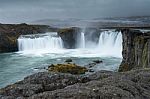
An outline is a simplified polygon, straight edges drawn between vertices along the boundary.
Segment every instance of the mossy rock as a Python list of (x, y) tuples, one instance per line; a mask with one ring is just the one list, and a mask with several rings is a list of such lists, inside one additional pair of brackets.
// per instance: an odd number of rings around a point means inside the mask
[(65, 73), (76, 74), (86, 74), (84, 73), (88, 71), (89, 70), (85, 67), (79, 66), (75, 64), (59, 64), (53, 65), (52, 63), (52, 65), (48, 67), (48, 71), (57, 72)]
[(132, 66), (131, 66), (126, 63), (122, 63), (120, 66), (118, 71), (120, 72), (124, 72), (129, 71), (132, 69)]

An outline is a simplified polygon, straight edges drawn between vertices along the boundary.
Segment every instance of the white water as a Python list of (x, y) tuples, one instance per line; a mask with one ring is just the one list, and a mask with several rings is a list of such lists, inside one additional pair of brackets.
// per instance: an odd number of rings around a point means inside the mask
[(79, 37), (80, 39), (78, 43), (80, 44), (76, 44), (80, 46), (77, 48), (85, 48), (85, 35), (82, 31), (80, 36), (82, 37)]
[[(78, 44), (77, 45), (77, 49), (63, 49), (63, 43), (60, 37), (57, 36), (57, 33), (49, 33), (42, 35), (35, 35), (23, 36), (18, 39), (19, 49), (19, 50), (21, 54), (36, 55), (40, 56), (44, 54), (47, 54), (51, 56), (52, 57), (56, 57), (54, 58), (61, 57), (122, 57), (122, 35), (120, 32), (110, 31), (103, 31), (105, 32), (101, 32), (99, 38), (99, 42), (96, 47), (92, 47), (92, 45), (87, 43), (85, 40), (85, 33), (82, 32), (79, 38)], [(88, 48), (87, 49), (85, 45), (88, 45)], [(89, 47), (90, 45), (91, 47), (90, 49)]]
[(18, 41), (19, 51), (27, 51), (31, 50), (29, 51), (33, 50), (31, 51), (36, 50), (41, 50), (45, 49), (43, 50), (57, 49), (61, 49), (63, 48), (63, 44), (61, 38), (57, 36), (57, 33), (56, 32), (52, 32), (52, 33), (41, 34), (31, 35), (23, 35), (19, 37)]
[(118, 57), (122, 57), (122, 36), (121, 32), (109, 31), (105, 31), (101, 33), (99, 39), (99, 43), (98, 48), (100, 52), (101, 53), (103, 54), (101, 55), (106, 55)]

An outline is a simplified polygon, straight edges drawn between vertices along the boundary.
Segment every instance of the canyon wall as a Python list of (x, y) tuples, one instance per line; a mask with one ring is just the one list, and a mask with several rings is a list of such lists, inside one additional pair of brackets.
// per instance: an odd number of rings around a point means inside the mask
[(128, 71), (132, 69), (143, 68), (148, 68), (150, 65), (150, 33), (148, 32), (146, 32), (144, 33), (139, 30), (127, 29), (122, 29), (121, 32), (122, 30), (123, 46), (123, 52), (122, 50), (123, 59), (121, 64), (119, 68), (120, 73), (121, 72)]
[(64, 48), (71, 49), (72, 49), (76, 48), (76, 44), (78, 40), (78, 38), (80, 35), (81, 29), (76, 27), (72, 27), (70, 28), (66, 28), (60, 29), (58, 30), (58, 34), (61, 38), (63, 40)]
[(0, 53), (3, 52), (11, 52), (18, 51), (17, 42), (17, 40), (20, 35), (35, 34), (39, 33), (43, 33), (51, 31), (56, 31), (56, 29), (49, 26), (43, 25), (28, 25), (24, 23), (22, 24), (0, 24)]

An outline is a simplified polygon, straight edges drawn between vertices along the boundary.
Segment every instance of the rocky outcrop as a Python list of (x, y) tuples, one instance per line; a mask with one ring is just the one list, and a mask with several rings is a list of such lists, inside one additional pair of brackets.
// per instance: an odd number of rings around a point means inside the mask
[(73, 75), (69, 74), (53, 73), (42, 72), (40, 73), (34, 74), (25, 78), (24, 80), (8, 86), (2, 89), (0, 89), (0, 99), (149, 99), (150, 97), (150, 81), (149, 83), (150, 77), (150, 69), (145, 69), (141, 70), (133, 70), (128, 72), (122, 73), (118, 73), (107, 71), (100, 71), (96, 73), (87, 76), (83, 75)]
[(24, 23), (22, 24), (0, 24), (0, 53), (3, 52), (11, 52), (18, 51), (17, 44), (17, 40), (20, 35), (35, 34), (40, 33), (44, 33), (50, 31), (56, 31), (56, 28), (53, 28), (49, 26), (43, 25), (28, 25)]
[(78, 40), (78, 37), (81, 37), (79, 36), (81, 31), (80, 28), (74, 27), (71, 28), (67, 28), (59, 29), (58, 31), (58, 35), (62, 38), (63, 42), (65, 48), (70, 49), (76, 48), (76, 44)]
[(57, 72), (65, 73), (76, 74), (86, 74), (84, 73), (88, 71), (89, 70), (85, 67), (79, 66), (75, 64), (68, 63), (66, 64), (59, 64), (53, 65), (53, 64), (49, 66), (48, 71)]
[(123, 56), (123, 60), (119, 68), (119, 72), (126, 71), (137, 68), (148, 68), (150, 65), (150, 34), (149, 32), (143, 33), (142, 32), (138, 30), (124, 29), (122, 30), (123, 40), (123, 50), (122, 54)]

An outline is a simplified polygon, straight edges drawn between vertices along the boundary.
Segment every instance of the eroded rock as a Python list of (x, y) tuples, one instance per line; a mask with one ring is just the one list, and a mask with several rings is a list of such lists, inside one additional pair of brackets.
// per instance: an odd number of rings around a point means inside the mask
[(53, 73), (43, 72), (34, 74), (25, 78), (24, 80), (8, 86), (2, 89), (0, 89), (0, 98), (3, 99), (55, 99), (67, 99), (65, 98), (74, 99), (103, 99), (149, 99), (150, 97), (150, 81), (149, 83), (150, 77), (150, 69), (143, 69), (139, 70), (132, 70), (128, 72), (122, 73), (113, 72), (109, 71), (100, 71), (96, 73), (89, 75), (76, 75), (57, 73)]

